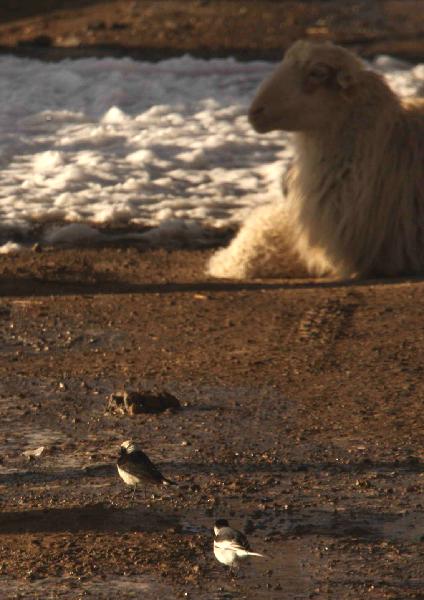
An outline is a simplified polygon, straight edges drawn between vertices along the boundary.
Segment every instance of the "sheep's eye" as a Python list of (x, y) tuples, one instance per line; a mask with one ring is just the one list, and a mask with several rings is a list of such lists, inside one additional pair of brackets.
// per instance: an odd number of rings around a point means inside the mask
[(330, 71), (329, 67), (323, 64), (316, 64), (309, 70), (308, 75), (308, 80), (312, 83), (321, 83), (327, 80), (330, 75)]

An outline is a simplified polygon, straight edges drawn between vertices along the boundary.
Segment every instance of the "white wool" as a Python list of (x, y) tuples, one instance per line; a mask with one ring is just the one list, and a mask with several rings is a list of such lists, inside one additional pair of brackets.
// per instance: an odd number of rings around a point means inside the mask
[(250, 109), (250, 119), (256, 130), (263, 133), (275, 130), (292, 130), (297, 155), (283, 182), (284, 199), (258, 209), (247, 220), (229, 247), (217, 252), (209, 261), (209, 272), (212, 276), (241, 278), (284, 275), (284, 263), (290, 255), (301, 262), (311, 274), (343, 277), (362, 276), (390, 276), (424, 272), (424, 101), (402, 102), (381, 77), (365, 67), (353, 54), (337, 46), (298, 41), (288, 52), (285, 59), (273, 75), (261, 85)]

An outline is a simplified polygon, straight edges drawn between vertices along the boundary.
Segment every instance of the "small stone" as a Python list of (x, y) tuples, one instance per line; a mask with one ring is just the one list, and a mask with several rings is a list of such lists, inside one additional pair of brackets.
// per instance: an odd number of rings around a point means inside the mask
[(45, 446), (42, 446), (38, 448), (33, 450), (27, 450), (22, 452), (23, 456), (24, 455), (30, 460), (37, 458), (38, 458), (42, 455), (45, 450)]

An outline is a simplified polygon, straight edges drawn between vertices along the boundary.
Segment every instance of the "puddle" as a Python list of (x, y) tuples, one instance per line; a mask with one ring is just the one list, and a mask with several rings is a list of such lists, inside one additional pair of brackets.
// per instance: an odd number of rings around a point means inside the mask
[(211, 529), (210, 530), (210, 526), (181, 522), (180, 527), (181, 525), (181, 532), (184, 534), (205, 534), (210, 533)]
[(21, 456), (24, 450), (28, 450), (35, 449), (41, 446), (50, 447), (63, 442), (67, 441), (67, 436), (63, 433), (57, 430), (49, 428), (43, 428), (37, 429), (35, 425), (25, 425), (21, 423), (16, 431), (16, 433), (9, 429), (3, 430), (3, 438), (0, 443), (0, 451), (4, 454)]
[(20, 310), (35, 307), (35, 303), (14, 302), (16, 306), (13, 312), (5, 313), (6, 319), (0, 323), (0, 354), (8, 355), (24, 351), (27, 355), (32, 354), (62, 352), (77, 348), (88, 347), (107, 349), (112, 349), (127, 342), (128, 335), (121, 331), (95, 327), (85, 328), (68, 322), (66, 330), (62, 331), (60, 327), (54, 326), (44, 327), (40, 317), (30, 320), (21, 317)]
[(302, 556), (306, 555), (303, 544), (296, 540), (287, 540), (282, 544), (268, 543), (266, 549), (268, 559), (248, 559), (241, 564), (237, 578), (233, 580), (229, 578), (224, 568), (217, 564), (214, 573), (218, 589), (201, 594), (197, 597), (202, 600), (224, 600), (228, 599), (249, 600), (253, 597), (258, 600), (280, 600), (284, 598), (292, 600), (304, 600), (309, 597), (311, 590), (311, 581), (302, 565)]
[[(274, 540), (268, 537), (266, 542), (264, 532), (260, 530), (248, 536), (252, 549), (267, 555), (266, 559), (253, 557), (244, 561), (240, 565), (237, 578), (233, 580), (229, 575), (227, 569), (216, 561), (213, 554), (213, 534), (211, 528), (215, 517), (201, 517), (193, 513), (190, 517), (190, 521), (180, 520), (181, 532), (187, 534), (200, 534), (210, 537), (206, 542), (210, 552), (210, 559), (213, 570), (211, 579), (217, 583), (216, 590), (209, 590), (195, 595), (198, 600), (218, 600), (243, 599), (250, 600), (253, 596), (257, 599), (278, 600), (285, 598), (292, 600), (303, 600), (309, 597), (311, 589), (311, 580), (303, 565), (304, 558), (307, 553), (306, 547), (308, 543), (307, 539), (294, 539)], [(230, 524), (239, 529), (244, 529), (238, 519), (232, 519)]]
[(175, 518), (157, 511), (134, 509), (121, 509), (102, 504), (83, 507), (58, 507), (11, 511), (3, 510), (0, 514), (0, 534), (44, 534), (94, 532), (99, 533), (125, 533), (137, 531), (142, 532), (161, 532), (175, 526)]
[(406, 514), (398, 519), (384, 524), (382, 531), (384, 537), (393, 541), (415, 542), (424, 541), (424, 512), (411, 512)]

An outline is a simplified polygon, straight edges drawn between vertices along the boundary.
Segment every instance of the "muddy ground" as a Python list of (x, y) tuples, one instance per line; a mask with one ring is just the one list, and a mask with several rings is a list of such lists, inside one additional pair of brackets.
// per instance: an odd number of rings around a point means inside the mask
[[(47, 249), (0, 259), (0, 399), (1, 499), (0, 596), (6, 598), (116, 598), (267, 599), (402, 600), (424, 598), (424, 531), (423, 374), (424, 328), (423, 280), (342, 282), (289, 279), (239, 283), (208, 280), (202, 271), (210, 250), (148, 251), (135, 248)], [(114, 466), (121, 441), (134, 437), (167, 476), (179, 482), (179, 488), (139, 490), (133, 503)], [(268, 560), (257, 559), (242, 567), (238, 578), (232, 580), (213, 557), (211, 527), (216, 516), (229, 518), (234, 525), (247, 531), (253, 548), (270, 556)], [(156, 415), (124, 415), (107, 412), (108, 395), (126, 386), (129, 390), (156, 387), (177, 395), (183, 410)], [(29, 459), (23, 451), (46, 447), (39, 458)]]

